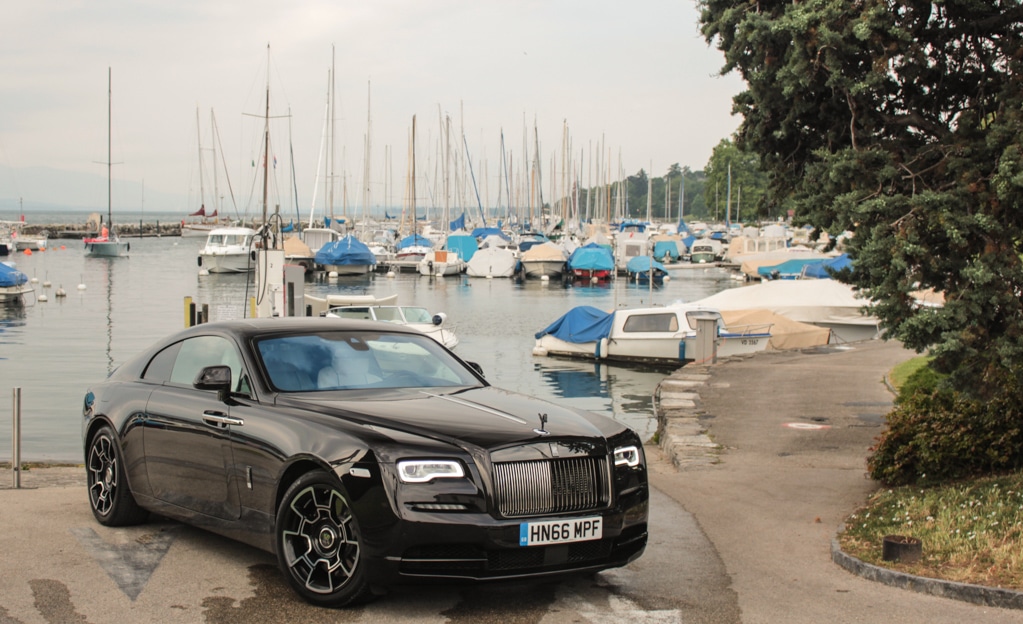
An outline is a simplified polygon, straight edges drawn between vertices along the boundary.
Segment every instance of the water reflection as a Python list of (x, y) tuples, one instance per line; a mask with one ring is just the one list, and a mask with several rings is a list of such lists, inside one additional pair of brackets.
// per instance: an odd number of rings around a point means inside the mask
[(635, 430), (645, 441), (654, 435), (656, 427), (651, 389), (674, 369), (656, 367), (611, 365), (594, 361), (543, 358), (534, 362), (534, 368), (553, 397), (568, 400), (574, 405), (593, 411), (606, 413)]
[[(0, 347), (19, 342), (19, 338), (21, 333), (20, 328), (24, 327), (26, 323), (26, 311), (25, 306), (19, 304), (3, 303), (0, 306)], [(8, 353), (8, 349), (5, 348), (0, 351), (0, 360), (5, 360), (9, 358)]]

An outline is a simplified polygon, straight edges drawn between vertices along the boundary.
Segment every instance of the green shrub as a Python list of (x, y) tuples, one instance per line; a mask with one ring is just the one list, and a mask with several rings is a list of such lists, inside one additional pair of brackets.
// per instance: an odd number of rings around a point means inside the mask
[(948, 376), (937, 372), (928, 365), (924, 364), (908, 376), (899, 389), (898, 395), (896, 398), (896, 403), (902, 403), (908, 398), (918, 393), (931, 394), (937, 391), (942, 381)]
[(907, 381), (888, 419), (888, 429), (879, 437), (867, 462), (871, 477), (888, 485), (933, 484), (1018, 469), (1023, 465), (1023, 389), (1015, 375), (1005, 374), (995, 395), (982, 400), (940, 386), (940, 376), (935, 377), (921, 370), (918, 379)]

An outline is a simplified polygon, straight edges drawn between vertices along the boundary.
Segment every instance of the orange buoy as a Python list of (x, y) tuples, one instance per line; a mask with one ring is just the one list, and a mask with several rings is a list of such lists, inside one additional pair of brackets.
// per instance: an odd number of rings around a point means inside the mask
[(24, 255), (28, 255), (28, 256), (32, 255), (32, 251), (29, 249), (25, 249), (24, 251)]

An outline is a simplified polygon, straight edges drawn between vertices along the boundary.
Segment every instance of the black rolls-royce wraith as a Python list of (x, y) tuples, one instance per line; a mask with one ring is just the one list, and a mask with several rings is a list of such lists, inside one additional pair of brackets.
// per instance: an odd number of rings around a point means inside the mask
[(418, 579), (493, 580), (596, 571), (627, 564), (641, 555), (647, 542), (648, 486), (642, 442), (633, 431), (612, 419), (491, 387), (474, 364), (466, 363), (423, 333), (391, 324), (324, 318), (243, 320), (199, 325), (165, 339), (123, 365), (87, 392), (84, 402), (83, 438), (91, 509), (100, 524), (116, 526), (143, 522), (151, 511), (272, 551), (291, 586), (310, 603), (338, 607), (367, 598), (377, 588)]

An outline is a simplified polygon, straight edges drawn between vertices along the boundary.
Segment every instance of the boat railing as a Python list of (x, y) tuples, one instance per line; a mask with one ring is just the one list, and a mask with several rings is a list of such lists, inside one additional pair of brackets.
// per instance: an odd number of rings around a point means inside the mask
[(737, 336), (746, 336), (770, 334), (770, 330), (773, 325), (772, 323), (762, 323), (760, 324), (734, 325), (729, 325), (723, 328), (722, 335)]

